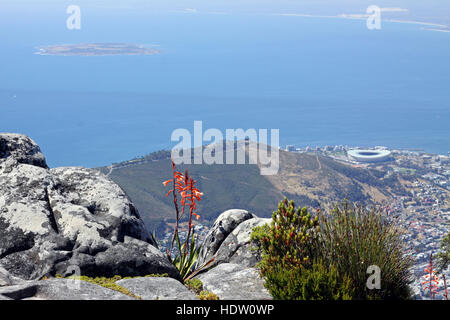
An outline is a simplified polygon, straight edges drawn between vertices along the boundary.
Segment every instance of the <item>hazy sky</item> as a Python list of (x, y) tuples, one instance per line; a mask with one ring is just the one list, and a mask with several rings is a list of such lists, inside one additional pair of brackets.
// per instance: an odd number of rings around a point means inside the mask
[(450, 23), (450, 1), (446, 0), (0, 0), (0, 13), (19, 14), (32, 11), (37, 14), (53, 9), (58, 10), (72, 4), (78, 5), (88, 10), (119, 10), (124, 11), (147, 10), (158, 11), (194, 9), (199, 13), (208, 11), (232, 13), (246, 12), (255, 13), (297, 13), (334, 15), (345, 13), (363, 13), (369, 5), (377, 5), (381, 7), (398, 7), (408, 9), (408, 13), (391, 13), (387, 16), (394, 18), (411, 18), (426, 21), (441, 23)]
[[(8, 7), (31, 6), (35, 7), (52, 5), (57, 6), (73, 4), (83, 6), (100, 6), (112, 8), (121, 8), (132, 7), (161, 9), (180, 8), (210, 8), (223, 9), (250, 10), (298, 9), (302, 9), (321, 10), (325, 11), (332, 10), (345, 10), (351, 8), (366, 8), (370, 5), (376, 5), (384, 7), (404, 7), (413, 10), (436, 11), (436, 13), (446, 8), (450, 9), (450, 1), (446, 0), (344, 0), (212, 0), (111, 0), (0, 0), (0, 6)], [(446, 15), (450, 15), (450, 11), (446, 11)], [(440, 13), (445, 15), (445, 11)]]

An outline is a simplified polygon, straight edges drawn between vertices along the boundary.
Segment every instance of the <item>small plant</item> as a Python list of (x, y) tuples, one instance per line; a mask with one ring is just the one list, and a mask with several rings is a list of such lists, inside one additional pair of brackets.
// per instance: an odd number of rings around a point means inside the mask
[(190, 279), (184, 282), (186, 287), (197, 295), (199, 295), (203, 290), (203, 284), (201, 280), (197, 279)]
[(215, 294), (209, 291), (201, 291), (198, 297), (201, 300), (219, 300), (219, 297)]
[(438, 286), (437, 285), (439, 284), (439, 280), (436, 274), (436, 271), (434, 267), (433, 256), (431, 252), (430, 256), (429, 265), (424, 269), (425, 273), (425, 277), (426, 281), (422, 282), (422, 284), (424, 291), (428, 291), (429, 294), (431, 299), (434, 299), (437, 293)]
[[(197, 208), (197, 202), (201, 200), (203, 193), (196, 188), (196, 180), (189, 176), (188, 170), (183, 174), (176, 170), (175, 164), (172, 160), (173, 178), (163, 182), (165, 187), (172, 182), (172, 189), (168, 191), (166, 196), (173, 195), (173, 202), (175, 210), (176, 222), (170, 248), (166, 253), (168, 258), (171, 262), (179, 271), (183, 281), (190, 279), (207, 266), (214, 260), (212, 259), (198, 269), (194, 270), (194, 266), (197, 260), (201, 247), (197, 245), (197, 239), (195, 235), (195, 228), (192, 222), (194, 215), (197, 220), (201, 217), (194, 212)], [(179, 224), (186, 212), (186, 206), (188, 209), (188, 229), (185, 241), (182, 244), (179, 235)], [(176, 243), (176, 253), (174, 253)], [(177, 199), (180, 195), (180, 201)]]
[(264, 225), (253, 228), (250, 237), (250, 241), (252, 245), (249, 249), (254, 253), (257, 258), (257, 260), (261, 260), (262, 256), (262, 248), (261, 243), (263, 238), (268, 238), (269, 236), (270, 227), (268, 224), (264, 224)]
[(264, 224), (264, 225), (253, 228), (250, 238), (251, 242), (255, 243), (259, 248), (262, 239), (269, 236), (270, 227), (269, 224)]

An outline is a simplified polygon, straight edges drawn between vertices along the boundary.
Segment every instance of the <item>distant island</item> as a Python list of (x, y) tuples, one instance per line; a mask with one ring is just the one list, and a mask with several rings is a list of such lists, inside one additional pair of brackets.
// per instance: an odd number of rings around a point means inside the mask
[(75, 56), (99, 56), (122, 55), (151, 55), (160, 53), (160, 51), (152, 48), (147, 48), (141, 45), (118, 43), (93, 43), (89, 44), (71, 44), (57, 45), (38, 47), (39, 51), (34, 54), (43, 55)]

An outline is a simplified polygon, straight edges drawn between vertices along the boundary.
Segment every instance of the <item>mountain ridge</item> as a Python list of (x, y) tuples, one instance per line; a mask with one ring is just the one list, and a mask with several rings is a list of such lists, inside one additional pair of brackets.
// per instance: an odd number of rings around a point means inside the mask
[[(208, 224), (216, 219), (219, 213), (231, 208), (245, 208), (261, 217), (270, 217), (281, 199), (286, 197), (295, 201), (298, 205), (313, 208), (327, 208), (344, 199), (369, 205), (378, 204), (386, 204), (396, 196), (409, 194), (404, 184), (409, 183), (396, 174), (390, 174), (374, 169), (358, 168), (319, 154), (296, 153), (280, 150), (280, 166), (278, 174), (270, 176), (261, 176), (258, 164), (226, 165), (228, 164), (198, 165), (191, 164), (176, 166), (179, 171), (189, 170), (191, 176), (198, 180), (197, 186), (205, 195), (199, 206), (200, 221)], [(113, 166), (97, 168), (122, 187), (138, 208), (145, 223), (149, 226), (153, 226), (171, 222), (173, 211), (171, 200), (165, 197), (167, 190), (161, 183), (171, 177), (170, 151), (159, 151), (143, 157), (120, 163)]]

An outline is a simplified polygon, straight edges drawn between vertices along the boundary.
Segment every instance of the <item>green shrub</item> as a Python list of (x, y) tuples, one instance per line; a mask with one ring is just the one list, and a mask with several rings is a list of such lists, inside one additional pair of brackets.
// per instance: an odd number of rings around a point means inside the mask
[(250, 237), (251, 242), (255, 243), (258, 247), (259, 250), (260, 248), (260, 243), (262, 239), (263, 238), (269, 236), (269, 232), (270, 228), (268, 224), (264, 224), (263, 226), (258, 226), (254, 228), (253, 229), (251, 234)]
[[(410, 276), (409, 271), (412, 261), (410, 256), (406, 254), (405, 246), (400, 229), (393, 220), (386, 217), (380, 209), (369, 210), (362, 206), (349, 204), (348, 202), (344, 202), (336, 206), (331, 215), (319, 214), (321, 230), (319, 243), (321, 259), (327, 264), (335, 265), (339, 274), (345, 274), (350, 278), (354, 292), (354, 299), (406, 299), (410, 297), (409, 283)], [(370, 265), (377, 265), (380, 269), (381, 289), (367, 289), (367, 280), (369, 276), (366, 271)]]
[(350, 279), (345, 276), (341, 280), (336, 268), (332, 266), (329, 268), (325, 267), (322, 262), (314, 262), (310, 268), (305, 267), (300, 265), (294, 268), (288, 269), (280, 268), (276, 270), (273, 269), (265, 274), (266, 286), (274, 299), (285, 300), (348, 300), (352, 299), (352, 292)]
[(250, 240), (251, 244), (250, 249), (257, 259), (257, 260), (261, 260), (262, 256), (262, 247), (261, 243), (263, 238), (267, 238), (269, 237), (269, 233), (270, 227), (267, 223), (262, 226), (258, 226), (252, 229), (252, 232), (250, 236)]
[(293, 201), (288, 202), (286, 198), (278, 205), (278, 210), (273, 213), (270, 228), (257, 229), (253, 233), (253, 240), (259, 237), (261, 248), (263, 253), (260, 266), (263, 275), (273, 269), (283, 268), (287, 269), (301, 265), (307, 265), (311, 263), (311, 258), (315, 253), (315, 245), (318, 229), (318, 221), (317, 217), (313, 219), (306, 208), (295, 209), (295, 205)]
[(296, 209), (294, 202), (284, 199), (280, 203), (277, 211), (273, 213), (270, 228), (268, 225), (254, 228), (251, 237), (251, 242), (258, 244), (257, 248), (262, 251), (262, 259), (259, 265), (261, 274), (265, 279), (265, 286), (275, 299), (292, 300), (339, 300), (351, 298), (350, 280), (346, 276), (340, 277), (335, 267), (326, 268), (321, 262), (315, 262), (315, 257), (319, 255), (317, 251), (319, 246), (318, 239), (320, 229), (317, 217), (312, 218), (305, 207)]
[[(362, 299), (408, 299), (411, 294), (409, 286), (410, 280), (409, 270), (412, 265), (412, 258), (407, 254), (400, 229), (393, 220), (388, 218), (378, 209), (368, 210), (364, 207), (343, 202), (328, 215), (318, 211), (318, 215), (312, 219), (306, 208), (295, 210), (295, 204), (284, 199), (280, 203), (277, 211), (273, 213), (271, 225), (255, 228), (251, 236), (251, 241), (257, 244), (257, 249), (263, 257), (258, 265), (261, 274), (265, 279), (265, 285), (275, 299), (306, 299), (310, 300), (321, 299), (331, 300)], [(377, 266), (380, 270), (380, 289), (368, 289), (367, 284), (368, 278), (373, 274), (367, 274), (369, 266)]]

